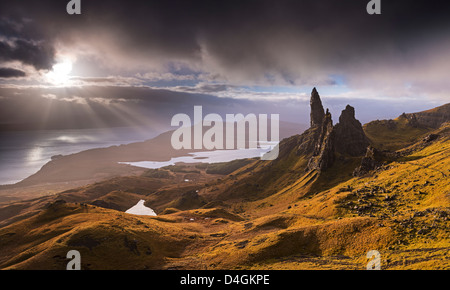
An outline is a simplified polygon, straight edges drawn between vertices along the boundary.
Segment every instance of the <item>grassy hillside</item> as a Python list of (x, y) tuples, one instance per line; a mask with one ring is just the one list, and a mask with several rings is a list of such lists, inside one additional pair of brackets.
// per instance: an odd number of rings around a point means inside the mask
[[(350, 172), (358, 162), (358, 158), (338, 157), (334, 166), (325, 172), (305, 171), (305, 157), (296, 153), (298, 136), (282, 142), (289, 150), (279, 149), (286, 157), (270, 164), (266, 161), (252, 161), (227, 176), (208, 175), (203, 167), (190, 166), (201, 173), (186, 173), (190, 168), (148, 171), (141, 176), (119, 178), (64, 192), (54, 197), (16, 205), (24, 215), (28, 206), (34, 209), (33, 213), (0, 228), (0, 269), (64, 269), (68, 261), (65, 256), (68, 251), (73, 249), (81, 251), (83, 269), (365, 269), (367, 263), (366, 252), (377, 249), (381, 255), (383, 269), (450, 269), (450, 226), (450, 185), (447, 180), (450, 173), (450, 125), (432, 132), (440, 137), (428, 142), (421, 140), (402, 150), (403, 154), (395, 161), (386, 164), (365, 177), (353, 177)], [(157, 210), (158, 217), (137, 216), (123, 213), (124, 209), (142, 198), (146, 200), (146, 205)], [(187, 174), (193, 174), (191, 183), (183, 181)]]
[(430, 131), (431, 131), (431, 128), (422, 126), (413, 126), (410, 121), (403, 115), (393, 120), (378, 120), (367, 123), (363, 127), (365, 133), (370, 140), (374, 147), (383, 150), (388, 150), (395, 151), (412, 144), (419, 138)]

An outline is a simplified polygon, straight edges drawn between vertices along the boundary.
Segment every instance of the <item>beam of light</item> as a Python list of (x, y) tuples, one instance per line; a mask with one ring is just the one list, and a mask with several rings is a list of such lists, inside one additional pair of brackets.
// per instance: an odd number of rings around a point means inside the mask
[(41, 161), (43, 158), (43, 148), (38, 146), (34, 147), (32, 149), (28, 151), (26, 159), (28, 164), (31, 164), (35, 162)]
[(46, 80), (52, 84), (57, 85), (61, 85), (63, 86), (68, 84), (70, 79), (69, 73), (70, 75), (73, 66), (71, 61), (66, 59), (62, 62), (58, 63), (53, 66), (51, 71), (46, 74)]

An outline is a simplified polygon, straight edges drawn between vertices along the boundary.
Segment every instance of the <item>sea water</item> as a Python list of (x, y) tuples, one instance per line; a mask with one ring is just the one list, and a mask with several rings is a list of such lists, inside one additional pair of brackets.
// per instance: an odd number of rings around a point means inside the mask
[(124, 127), (118, 128), (84, 129), (56, 130), (28, 131), (0, 132), (0, 184), (13, 184), (22, 180), (35, 173), (55, 155), (67, 155), (94, 148), (103, 148), (118, 145), (144, 141), (153, 138), (162, 132), (149, 131), (148, 129)]
[(167, 166), (182, 162), (183, 163), (214, 163), (227, 162), (239, 159), (259, 157), (268, 152), (273, 147), (269, 147), (246, 149), (224, 150), (219, 150), (199, 152), (189, 153), (188, 156), (184, 156), (172, 158), (168, 161), (150, 161), (128, 162), (118, 162), (124, 164), (128, 164), (133, 166), (151, 169), (156, 169)]

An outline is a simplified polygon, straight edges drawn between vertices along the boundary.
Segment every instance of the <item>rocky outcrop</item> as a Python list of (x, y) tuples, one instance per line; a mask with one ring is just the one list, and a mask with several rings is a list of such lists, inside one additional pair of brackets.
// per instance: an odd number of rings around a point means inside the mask
[[(323, 136), (322, 132), (324, 120), (325, 115), (321, 100), (316, 88), (313, 88), (310, 99), (311, 112), (310, 115), (310, 122), (311, 126), (300, 135), (291, 141), (296, 142), (296, 154), (299, 156), (306, 156), (314, 154), (319, 149), (317, 149), (320, 145)], [(284, 148), (281, 148), (280, 155)]]
[(331, 115), (328, 110), (324, 117), (321, 125), (321, 129), (320, 134), (315, 146), (313, 155), (309, 161), (307, 168), (310, 170), (317, 170), (322, 171), (330, 167), (334, 163), (335, 159), (335, 138)]
[(339, 123), (333, 126), (332, 116), (328, 109), (324, 112), (321, 100), (316, 88), (311, 91), (310, 107), (311, 105), (310, 121), (311, 127), (302, 134), (294, 139), (289, 141), (296, 142), (296, 151), (297, 155), (310, 156), (306, 170), (314, 170), (323, 171), (332, 166), (336, 159), (336, 151), (342, 155), (357, 156), (363, 156), (369, 143), (368, 139), (364, 133), (361, 123), (355, 119), (355, 109), (349, 105), (343, 110), (339, 119)]
[(311, 128), (316, 127), (320, 127), (322, 124), (325, 115), (323, 106), (319, 95), (316, 89), (317, 88), (313, 88), (311, 95), (310, 102), (311, 111), (310, 116), (310, 124)]
[(335, 125), (335, 129), (336, 141), (335, 145), (336, 151), (342, 154), (346, 154), (352, 156), (361, 156), (365, 154), (367, 146), (369, 146), (370, 142), (364, 132), (361, 124), (355, 117), (355, 111), (353, 107), (348, 104), (344, 110), (343, 110), (339, 119), (339, 123)]
[(412, 126), (419, 126), (432, 128), (436, 129), (440, 127), (444, 123), (450, 121), (450, 103), (437, 107), (433, 109), (415, 113), (411, 113), (407, 114), (403, 113), (402, 116), (406, 117), (408, 120), (412, 121)]
[(368, 173), (373, 170), (382, 165), (383, 156), (382, 152), (371, 146), (368, 146), (365, 155), (361, 161), (361, 165), (354, 170), (353, 175), (354, 176), (361, 176)]
[(414, 128), (419, 128), (420, 126), (419, 121), (417, 119), (415, 114), (411, 114), (410, 116), (406, 116), (409, 121), (409, 125)]
[(438, 134), (430, 134), (426, 136), (422, 139), (423, 142), (428, 143), (435, 140), (440, 137)]

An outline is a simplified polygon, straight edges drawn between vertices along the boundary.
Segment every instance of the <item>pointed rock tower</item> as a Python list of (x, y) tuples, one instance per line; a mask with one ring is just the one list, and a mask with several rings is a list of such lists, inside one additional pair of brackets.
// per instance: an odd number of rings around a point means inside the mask
[(321, 100), (316, 88), (313, 88), (310, 101), (311, 110), (310, 117), (311, 130), (315, 131), (314, 145), (313, 154), (308, 163), (307, 170), (318, 170), (320, 171), (325, 170), (331, 166), (335, 162), (334, 132), (332, 119), (328, 109), (325, 114)]
[(309, 160), (307, 168), (310, 170), (316, 169), (317, 170), (322, 171), (332, 166), (335, 160), (335, 137), (331, 115), (327, 110), (326, 114), (325, 114), (321, 124), (320, 133), (319, 137), (316, 143), (313, 155)]
[(310, 103), (311, 107), (310, 118), (311, 128), (304, 132), (312, 138), (305, 138), (298, 149), (311, 148), (312, 155), (307, 166), (307, 170), (317, 170), (321, 171), (325, 170), (333, 165), (336, 159), (336, 153), (349, 156), (364, 156), (366, 150), (370, 143), (363, 130), (361, 123), (355, 117), (355, 109), (349, 105), (343, 110), (339, 119), (339, 123), (333, 126), (331, 113), (327, 110), (325, 114), (321, 100), (316, 88), (312, 90)]
[(315, 87), (314, 87), (311, 94), (310, 103), (311, 110), (310, 117), (310, 124), (311, 128), (316, 127), (320, 127), (322, 124), (325, 115), (321, 100), (319, 95)]

